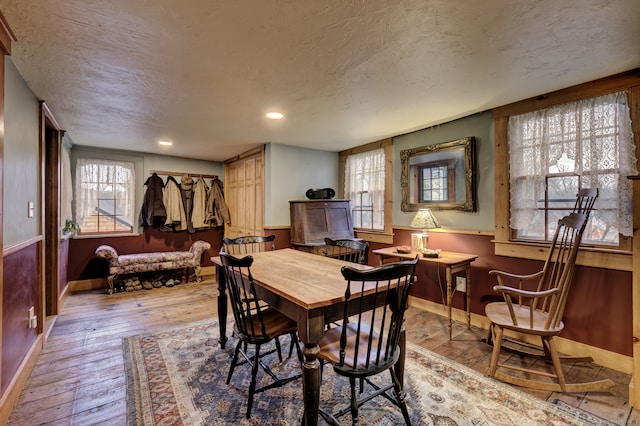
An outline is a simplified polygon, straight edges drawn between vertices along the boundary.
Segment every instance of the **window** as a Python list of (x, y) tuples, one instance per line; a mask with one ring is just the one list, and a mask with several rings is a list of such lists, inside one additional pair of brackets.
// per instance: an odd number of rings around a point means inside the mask
[(374, 229), (373, 221), (374, 215), (374, 209), (372, 195), (369, 191), (359, 191), (356, 196), (356, 200), (352, 209), (352, 221), (355, 228)]
[(78, 158), (76, 168), (76, 219), (81, 229), (81, 234), (128, 233), (132, 233), (134, 228), (135, 178), (135, 171), (133, 162)]
[(455, 199), (455, 194), (452, 193), (454, 185), (450, 183), (455, 181), (455, 171), (453, 166), (454, 162), (448, 162), (444, 163), (430, 163), (417, 166), (419, 177), (417, 187), (419, 191), (418, 203), (431, 202), (453, 202)]
[(383, 231), (384, 227), (385, 163), (385, 153), (383, 148), (378, 149), (348, 156), (346, 160), (345, 187), (345, 195), (351, 202), (353, 226), (356, 228)]
[(392, 170), (391, 166), (392, 146), (391, 138), (382, 141), (340, 152), (340, 161), (343, 180), (343, 198), (350, 200), (353, 225), (356, 231), (356, 236), (369, 241), (391, 243), (393, 238), (391, 228), (391, 209), (392, 203), (391, 182)]
[(583, 243), (607, 246), (619, 246), (621, 236), (632, 236), (632, 196), (631, 183), (626, 177), (636, 174), (636, 157), (626, 92), (617, 92), (593, 98), (553, 106), (548, 108), (508, 117), (510, 211), (510, 227), (513, 231), (512, 239), (540, 241), (547, 241), (552, 238), (557, 220), (572, 210), (576, 192), (582, 187), (597, 187), (600, 194), (583, 238)]

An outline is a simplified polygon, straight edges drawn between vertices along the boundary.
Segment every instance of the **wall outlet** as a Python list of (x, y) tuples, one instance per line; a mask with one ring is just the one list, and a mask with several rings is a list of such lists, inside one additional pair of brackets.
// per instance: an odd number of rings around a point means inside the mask
[(456, 278), (456, 291), (462, 292), (466, 292), (466, 278), (464, 277), (459, 276), (457, 277)]
[(34, 311), (34, 307), (31, 307), (28, 312), (28, 328), (33, 329), (37, 328), (37, 316), (36, 316)]

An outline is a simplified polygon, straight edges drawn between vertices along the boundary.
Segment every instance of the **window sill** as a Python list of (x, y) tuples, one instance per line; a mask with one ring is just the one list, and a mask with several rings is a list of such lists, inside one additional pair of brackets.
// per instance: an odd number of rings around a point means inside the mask
[(142, 234), (136, 233), (110, 233), (108, 234), (92, 234), (76, 235), (71, 238), (76, 239), (95, 239), (99, 238), (102, 239), (116, 237), (135, 237), (140, 235)]
[[(580, 249), (577, 258), (576, 263), (577, 265), (624, 271), (633, 271), (632, 253), (628, 251), (585, 247)], [(542, 244), (494, 240), (495, 254), (501, 256), (505, 256), (544, 261), (547, 255), (549, 246)]]
[(393, 244), (393, 233), (376, 232), (366, 231), (361, 231), (355, 230), (355, 236), (365, 241), (370, 242), (386, 244)]

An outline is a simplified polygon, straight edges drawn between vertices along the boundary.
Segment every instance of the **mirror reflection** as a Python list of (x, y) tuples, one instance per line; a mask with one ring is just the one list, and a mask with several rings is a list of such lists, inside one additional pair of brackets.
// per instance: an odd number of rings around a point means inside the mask
[(401, 151), (402, 174), (401, 178), (402, 200), (401, 211), (414, 211), (423, 208), (446, 210), (475, 211), (474, 178), (473, 172), (475, 167), (474, 160), (475, 137), (467, 137), (457, 140), (415, 148)]

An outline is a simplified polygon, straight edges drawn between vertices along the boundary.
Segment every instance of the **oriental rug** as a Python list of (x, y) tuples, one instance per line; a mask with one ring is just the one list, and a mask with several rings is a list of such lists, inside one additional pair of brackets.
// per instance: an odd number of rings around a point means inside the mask
[[(302, 413), (302, 386), (300, 378), (282, 387), (256, 394), (251, 419), (245, 418), (250, 372), (248, 365), (237, 366), (229, 385), (226, 378), (236, 340), (232, 337), (223, 350), (218, 343), (219, 332), (217, 321), (207, 320), (158, 332), (124, 338), (123, 343), (127, 384), (127, 418), (130, 425), (299, 425)], [(405, 390), (408, 395), (407, 405), (414, 425), (591, 425), (607, 423), (581, 410), (568, 410), (538, 399), (416, 345), (408, 344), (405, 373)], [(349, 381), (335, 375), (330, 366), (326, 366), (323, 373), (320, 408), (333, 412), (349, 405)], [(404, 424), (400, 410), (384, 398), (377, 397), (360, 408), (360, 425), (387, 425)], [(274, 354), (266, 361), (279, 376), (286, 377), (300, 372), (300, 364), (295, 356), (280, 363)], [(260, 370), (258, 387), (271, 379)], [(339, 420), (350, 425), (351, 419), (349, 413)], [(376, 378), (384, 382), (390, 380), (388, 374), (382, 374)], [(282, 341), (283, 349), (289, 347), (289, 341)]]

